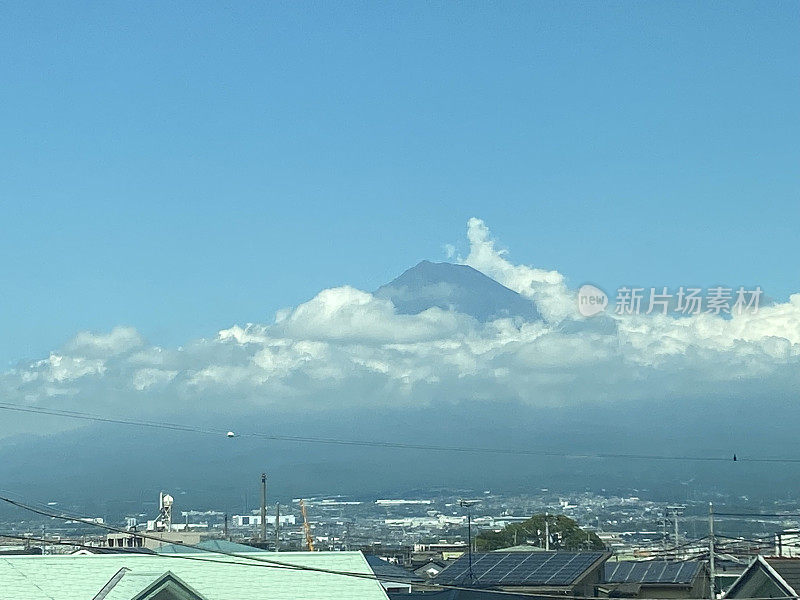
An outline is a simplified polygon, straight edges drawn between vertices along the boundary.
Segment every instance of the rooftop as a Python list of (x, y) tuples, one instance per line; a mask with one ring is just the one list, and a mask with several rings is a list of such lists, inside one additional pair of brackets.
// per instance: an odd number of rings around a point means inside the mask
[(422, 579), (413, 572), (391, 563), (375, 555), (365, 555), (365, 559), (374, 573), (384, 581), (403, 582), (409, 583), (422, 581)]
[(800, 588), (800, 558), (763, 557), (767, 563), (796, 593)]
[[(492, 552), (473, 554), (472, 559), (473, 584), (483, 586), (567, 586), (573, 584), (609, 554), (602, 552)], [(465, 554), (436, 577), (434, 582), (442, 584), (462, 584), (469, 581), (469, 558)]]
[(701, 563), (697, 561), (683, 561), (679, 562), (659, 561), (620, 561), (618, 562), (607, 562), (604, 567), (605, 571), (604, 581), (608, 583), (672, 584), (683, 585), (691, 585), (701, 567)]
[[(53, 556), (14, 556), (0, 558), (0, 600), (85, 600), (97, 597), (109, 600), (136, 600), (143, 591), (168, 579), (168, 584), (192, 590), (201, 600), (262, 600), (267, 597), (271, 600), (386, 600), (386, 595), (378, 581), (318, 572), (284, 568), (208, 552), (201, 557), (195, 554), (167, 554), (163, 555), (117, 554), (82, 556), (65, 555)], [(373, 573), (361, 552), (320, 552), (272, 553), (255, 551), (249, 555), (298, 566), (368, 574)]]

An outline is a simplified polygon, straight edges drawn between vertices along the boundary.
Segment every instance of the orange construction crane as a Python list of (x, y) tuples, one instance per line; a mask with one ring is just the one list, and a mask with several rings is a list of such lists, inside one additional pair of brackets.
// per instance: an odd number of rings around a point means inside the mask
[(303, 499), (300, 499), (299, 503), (303, 519), (303, 524), (306, 540), (307, 550), (314, 552), (314, 545), (310, 527), (308, 519), (306, 507)]

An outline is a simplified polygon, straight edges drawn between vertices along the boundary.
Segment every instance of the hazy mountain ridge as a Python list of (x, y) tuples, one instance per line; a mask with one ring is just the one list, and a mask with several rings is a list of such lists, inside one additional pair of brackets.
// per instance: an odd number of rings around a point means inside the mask
[[(694, 479), (706, 489), (726, 489), (753, 495), (784, 493), (799, 467), (777, 463), (769, 468), (757, 463), (717, 461), (737, 453), (740, 457), (775, 455), (775, 440), (793, 440), (800, 418), (800, 409), (792, 394), (777, 394), (764, 389), (760, 378), (739, 381), (733, 391), (701, 396), (693, 389), (679, 390), (662, 403), (645, 402), (674, 374), (653, 369), (651, 379), (636, 383), (636, 398), (623, 403), (599, 371), (591, 382), (596, 390), (580, 390), (561, 365), (577, 352), (571, 345), (561, 357), (548, 355), (548, 346), (531, 345), (529, 354), (547, 359), (539, 373), (566, 381), (574, 401), (536, 404), (524, 401), (515, 388), (502, 386), (502, 380), (457, 375), (462, 387), (446, 388), (439, 379), (419, 383), (410, 391), (415, 402), (405, 404), (386, 394), (386, 382), (371, 371), (358, 372), (359, 393), (372, 402), (348, 407), (353, 388), (335, 389), (335, 380), (319, 378), (325, 388), (324, 402), (312, 406), (288, 403), (279, 409), (255, 402), (246, 414), (227, 414), (225, 404), (237, 397), (232, 379), (223, 379), (224, 395), (212, 409), (165, 400), (163, 420), (191, 425), (280, 435), (457, 447), (478, 447), (533, 451), (533, 455), (437, 451), (270, 441), (128, 427), (101, 423), (49, 436), (18, 436), (0, 443), (0, 479), (4, 486), (32, 497), (67, 495), (82, 502), (93, 497), (135, 498), (139, 491), (182, 488), (197, 501), (225, 506), (262, 470), (270, 471), (275, 489), (286, 495), (326, 492), (348, 493), (448, 485), (523, 489), (529, 486), (648, 486), (667, 495), (696, 493), (681, 482)], [(433, 307), (460, 312), (482, 321), (505, 316), (528, 321), (542, 318), (533, 302), (468, 266), (423, 261), (374, 293), (393, 302), (400, 314), (415, 314)], [(699, 456), (699, 460), (654, 462), (569, 458), (579, 452)], [(575, 332), (582, 339), (599, 339), (604, 333), (587, 329), (603, 322), (597, 316)], [(768, 427), (755, 427), (766, 405), (782, 416)], [(113, 416), (136, 418), (135, 404)], [(391, 318), (391, 308), (380, 302), (381, 318)], [(125, 338), (123, 345), (139, 352), (138, 341)], [(515, 382), (531, 369), (525, 364), (515, 372)], [(86, 407), (82, 410), (111, 415), (106, 409)], [(608, 365), (629, 370), (631, 365), (619, 362)], [(584, 323), (566, 322), (561, 331)], [(389, 359), (402, 363), (402, 355), (389, 355)], [(224, 348), (239, 351), (243, 346), (230, 344)], [(253, 362), (246, 354), (240, 364)], [(432, 374), (442, 377), (441, 366)], [(441, 350), (433, 343), (431, 353)]]

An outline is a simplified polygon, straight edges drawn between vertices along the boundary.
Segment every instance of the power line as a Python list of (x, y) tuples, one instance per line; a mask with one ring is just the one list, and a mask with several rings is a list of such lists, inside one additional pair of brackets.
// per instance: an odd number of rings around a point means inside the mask
[[(175, 558), (184, 558), (229, 564), (237, 564), (245, 566), (259, 566), (265, 568), (275, 568), (300, 571), (305, 571), (379, 581), (397, 581), (399, 577), (389, 576), (381, 577), (374, 573), (362, 573), (298, 565), (270, 559), (260, 556), (254, 556), (220, 550), (212, 550), (178, 541), (169, 543), (179, 546), (212, 554), (219, 554), (233, 558), (254, 561), (250, 563), (214, 560), (209, 558), (189, 557), (182, 555), (155, 554), (155, 556)], [(112, 532), (130, 534), (131, 532), (121, 528), (102, 523), (98, 523), (82, 516), (59, 513), (33, 506), (27, 503), (0, 496), (0, 500), (18, 508), (43, 516), (61, 520), (75, 521)], [(588, 597), (512, 592), (429, 582), (423, 582), (418, 586), (444, 590), (477, 591), (498, 595), (510, 595), (572, 600), (593, 600)], [(146, 539), (164, 542), (160, 537), (137, 531), (134, 535)], [(44, 543), (52, 543), (45, 538), (37, 538)], [(63, 545), (79, 546), (79, 544), (65, 543)], [(31, 536), (22, 539), (38, 539)], [(129, 552), (140, 556), (144, 554)], [(22, 536), (12, 536), (17, 539)]]
[[(444, 585), (430, 583), (414, 583), (422, 587), (428, 587), (469, 591), (479, 591), (485, 594), (510, 595), (540, 598), (572, 600), (597, 600), (596, 596), (592, 597), (572, 595), (560, 595), (507, 591)], [(216, 559), (212, 557), (196, 557), (183, 554), (149, 554), (122, 548), (114, 550), (113, 554), (118, 555), (143, 556), (231, 565), (271, 568), (281, 568), (266, 564), (262, 565), (251, 563)], [(0, 533), (1, 538), (38, 542), (48, 545), (58, 545), (96, 551), (99, 547), (83, 544), (76, 541), (47, 539), (33, 536), (21, 536), (16, 534)], [(379, 576), (372, 576), (368, 574), (344, 572), (332, 572), (332, 574), (363, 576), (364, 579), (383, 580), (398, 582), (399, 577)], [(737, 600), (775, 600), (775, 598), (759, 597), (738, 598)], [(800, 600), (800, 596), (784, 596), (779, 600)], [(194, 547), (215, 554), (223, 554), (220, 552)], [(687, 600), (709, 600), (706, 598), (688, 598)], [(672, 600), (674, 599), (654, 598), (652, 600)], [(241, 555), (239, 558), (250, 558)]]
[[(231, 558), (253, 562), (242, 562), (216, 559), (210, 556), (198, 557), (176, 554), (144, 554), (123, 549), (123, 553), (140, 556), (150, 556), (217, 563), (312, 572), (379, 581), (396, 581), (401, 578), (394, 576), (379, 576), (374, 573), (362, 573), (299, 565), (270, 559), (263, 557), (206, 548), (180, 542), (169, 542), (179, 546), (215, 555), (223, 555)], [(130, 531), (110, 525), (93, 521), (85, 517), (38, 508), (28, 503), (1, 496), (0, 500), (18, 508), (43, 516), (61, 520), (75, 521), (112, 532), (131, 534)], [(570, 600), (597, 600), (592, 597), (573, 595), (549, 594), (505, 591), (474, 587), (461, 586), (431, 582), (424, 582), (417, 585), (434, 589), (472, 591), (498, 595), (513, 595), (540, 598)], [(64, 545), (92, 549), (97, 548), (75, 542), (0, 533), (0, 537), (34, 541), (55, 545)], [(163, 542), (162, 538), (141, 532), (134, 532), (136, 536)], [(738, 600), (775, 600), (769, 598), (753, 597)], [(800, 596), (786, 596), (785, 600), (800, 600)], [(698, 598), (689, 600), (707, 600)]]
[[(734, 462), (732, 457), (688, 455), (669, 455), (599, 452), (572, 452), (545, 450), (510, 449), (485, 447), (450, 446), (396, 442), (273, 434), (257, 432), (233, 433), (233, 437), (253, 438), (277, 441), (318, 444), (386, 448), (445, 452), (532, 456), (580, 459), (607, 459), (698, 462)], [(109, 417), (74, 411), (20, 405), (0, 401), (0, 410), (54, 416), (79, 420), (194, 433), (225, 437), (233, 432), (187, 425), (122, 418)], [(738, 456), (735, 462), (770, 463), (800, 463), (800, 458), (766, 458)]]
[(743, 513), (745, 512), (737, 513), (714, 512), (714, 515), (734, 518), (737, 517), (751, 518), (756, 517), (779, 518), (800, 518), (800, 513)]

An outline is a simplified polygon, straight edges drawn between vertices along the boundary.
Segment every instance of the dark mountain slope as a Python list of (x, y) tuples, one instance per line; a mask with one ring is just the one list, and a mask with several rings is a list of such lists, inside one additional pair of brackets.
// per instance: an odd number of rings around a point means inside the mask
[(541, 316), (533, 302), (469, 266), (446, 263), (434, 263), (423, 261), (373, 293), (378, 297), (390, 300), (401, 314), (416, 314), (432, 307), (465, 313), (483, 322), (506, 317), (518, 317), (528, 321), (540, 320)]

